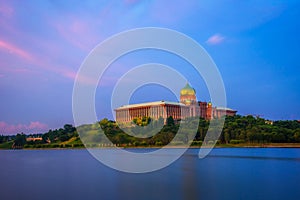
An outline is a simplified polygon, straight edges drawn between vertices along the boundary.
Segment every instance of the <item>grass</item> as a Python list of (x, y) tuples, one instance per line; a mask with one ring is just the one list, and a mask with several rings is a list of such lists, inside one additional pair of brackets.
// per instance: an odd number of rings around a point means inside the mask
[(1, 143), (0, 145), (0, 149), (12, 149), (12, 147), (13, 141), (8, 141), (10, 142)]

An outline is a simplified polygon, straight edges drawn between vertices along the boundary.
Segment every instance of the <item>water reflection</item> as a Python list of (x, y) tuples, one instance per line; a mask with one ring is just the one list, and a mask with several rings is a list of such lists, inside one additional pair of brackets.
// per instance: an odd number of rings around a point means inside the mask
[[(179, 159), (168, 167), (154, 172), (142, 174), (129, 174), (110, 169), (97, 161), (85, 150), (52, 150), (30, 151), (0, 151), (0, 175), (1, 179), (0, 186), (1, 190), (0, 199), (55, 199), (59, 198), (68, 199), (173, 199), (222, 199), (226, 200), (239, 199), (300, 199), (299, 181), (300, 171), (300, 149), (241, 149), (214, 149), (210, 155), (203, 159), (198, 159), (198, 149), (190, 149)], [(171, 148), (170, 153), (162, 155), (162, 159), (173, 153)], [(136, 148), (136, 152), (142, 151)]]

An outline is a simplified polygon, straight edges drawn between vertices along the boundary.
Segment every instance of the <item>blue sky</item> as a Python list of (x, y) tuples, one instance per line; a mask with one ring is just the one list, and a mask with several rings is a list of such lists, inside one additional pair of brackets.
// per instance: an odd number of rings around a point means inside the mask
[[(108, 37), (128, 29), (152, 26), (169, 28), (184, 33), (195, 40), (206, 49), (217, 65), (223, 78), (227, 95), (228, 107), (238, 110), (239, 114), (254, 114), (270, 119), (300, 119), (299, 97), (300, 65), (298, 60), (300, 51), (300, 11), (300, 1), (189, 1), (140, 1), (136, 0), (116, 1), (72, 1), (48, 0), (6, 1), (0, 0), (0, 89), (1, 93), (0, 110), (0, 134), (10, 134), (18, 132), (32, 133), (41, 132), (60, 127), (67, 123), (73, 123), (72, 112), (72, 92), (74, 79), (79, 68), (84, 59), (95, 46)], [(120, 76), (135, 65), (151, 62), (167, 63), (189, 77), (193, 77), (193, 72), (186, 67), (187, 63), (165, 52), (153, 51), (134, 53), (118, 60), (106, 74), (102, 81), (102, 86), (97, 93), (96, 106), (103, 108), (98, 110), (97, 117), (112, 117), (109, 103), (104, 99), (109, 99), (112, 88)], [(175, 100), (173, 95), (168, 90), (153, 85), (140, 88), (132, 98), (132, 102), (145, 101), (145, 93), (148, 101), (165, 99)], [(192, 85), (196, 88), (198, 100), (210, 100), (205, 84), (201, 79), (192, 80)]]

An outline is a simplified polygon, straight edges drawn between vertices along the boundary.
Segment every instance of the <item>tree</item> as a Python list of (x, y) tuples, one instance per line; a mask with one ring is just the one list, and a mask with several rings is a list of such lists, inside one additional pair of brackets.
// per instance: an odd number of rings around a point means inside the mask
[(68, 133), (72, 133), (76, 131), (76, 128), (72, 126), (74, 125), (69, 124), (65, 124), (64, 127), (65, 132)]
[(229, 143), (231, 139), (230, 136), (230, 135), (228, 131), (226, 131), (224, 135), (224, 139), (227, 145)]
[(167, 125), (170, 126), (174, 126), (175, 125), (174, 120), (172, 116), (169, 116), (167, 119)]
[(299, 128), (295, 130), (294, 135), (295, 136), (293, 136), (295, 141), (298, 142), (300, 142), (300, 128)]
[(26, 143), (26, 135), (22, 133), (21, 134), (17, 134), (15, 139), (14, 142), (14, 146), (17, 147), (23, 147)]

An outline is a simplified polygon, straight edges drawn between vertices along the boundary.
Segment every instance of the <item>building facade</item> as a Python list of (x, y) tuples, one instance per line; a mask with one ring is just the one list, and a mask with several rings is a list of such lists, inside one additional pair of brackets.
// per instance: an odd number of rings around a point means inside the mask
[(143, 103), (137, 104), (125, 105), (115, 109), (116, 115), (115, 115), (117, 123), (128, 123), (132, 122), (136, 118), (149, 117), (155, 120), (159, 119), (161, 116), (165, 121), (168, 117), (172, 116), (175, 121), (179, 121), (188, 117), (200, 117), (204, 119), (208, 120), (221, 117), (225, 115), (231, 116), (235, 115), (237, 111), (227, 108), (223, 108), (213, 107), (210, 102), (202, 102), (196, 100), (196, 90), (187, 83), (185, 87), (180, 91), (180, 102), (176, 102), (160, 101)]
[(162, 101), (156, 101), (158, 102), (153, 102), (137, 104), (134, 104), (122, 106), (116, 109), (115, 108), (116, 116), (116, 121), (119, 122), (132, 122), (134, 118), (150, 117), (151, 118), (155, 120), (157, 120), (161, 117), (164, 119), (166, 119), (171, 116), (172, 116), (174, 120), (179, 120), (190, 116), (190, 108), (187, 106), (181, 103)]

